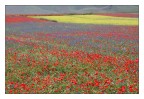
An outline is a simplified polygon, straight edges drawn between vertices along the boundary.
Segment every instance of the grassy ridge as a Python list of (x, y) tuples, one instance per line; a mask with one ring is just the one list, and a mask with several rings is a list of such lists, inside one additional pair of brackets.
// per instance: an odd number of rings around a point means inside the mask
[(37, 18), (50, 20), (59, 21), (57, 22), (72, 23), (78, 23), (93, 24), (98, 24), (113, 25), (138, 25), (138, 18), (133, 18), (117, 17), (108, 16), (96, 15), (67, 15), (63, 16), (30, 16), (28, 17)]

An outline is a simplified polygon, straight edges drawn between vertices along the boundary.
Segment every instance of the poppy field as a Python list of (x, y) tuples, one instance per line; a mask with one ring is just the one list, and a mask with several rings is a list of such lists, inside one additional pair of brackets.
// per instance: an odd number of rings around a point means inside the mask
[(86, 15), (64, 16), (34, 16), (8, 15), (6, 16), (5, 39), (6, 44), (5, 51), (5, 93), (8, 94), (138, 94), (139, 92), (139, 36), (138, 15), (128, 14), (105, 14), (101, 15)]

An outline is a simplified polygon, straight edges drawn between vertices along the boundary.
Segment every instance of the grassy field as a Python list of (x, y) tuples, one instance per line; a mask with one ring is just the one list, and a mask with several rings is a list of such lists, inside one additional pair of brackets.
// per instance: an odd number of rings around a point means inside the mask
[[(23, 16), (12, 16), (6, 17), (6, 51), (5, 58), (6, 56), (5, 75), (5, 93), (8, 94), (138, 94), (139, 92), (139, 40), (138, 25), (131, 26), (138, 19), (132, 18), (110, 17), (106, 16), (82, 15), (75, 15), (71, 16), (46, 16), (46, 18), (53, 20), (55, 19), (66, 22), (66, 23), (46, 21), (42, 21), (37, 18), (43, 18), (40, 16), (33, 16), (35, 18), (31, 18)], [(78, 22), (76, 21), (86, 23), (96, 23), (91, 25), (87, 24), (74, 24)], [(105, 25), (94, 25), (98, 22)], [(127, 24), (131, 24), (128, 26), (124, 26)], [(73, 22), (75, 23), (73, 24), (68, 24)], [(118, 23), (123, 24), (119, 26)]]
[(76, 23), (91, 24), (95, 24), (110, 25), (138, 25), (138, 18), (134, 18), (118, 17), (109, 16), (97, 15), (65, 15), (63, 16), (29, 16), (29, 17), (42, 19), (53, 20), (58, 22), (71, 23)]

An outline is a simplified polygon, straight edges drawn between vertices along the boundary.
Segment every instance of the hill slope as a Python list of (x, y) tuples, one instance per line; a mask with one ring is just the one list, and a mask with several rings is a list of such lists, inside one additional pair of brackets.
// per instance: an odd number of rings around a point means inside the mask
[(134, 5), (120, 5), (122, 6), (118, 5), (95, 5), (95, 6), (93, 5), (89, 6), (91, 5), (81, 6), (83, 5), (79, 6), (80, 5), (76, 6), (59, 6), (61, 5), (56, 6), (52, 6), (48, 5), (50, 6), (6, 6), (6, 14), (57, 14), (72, 13), (108, 13), (112, 12), (119, 13), (126, 13), (124, 12), (133, 13), (138, 13), (138, 6)]

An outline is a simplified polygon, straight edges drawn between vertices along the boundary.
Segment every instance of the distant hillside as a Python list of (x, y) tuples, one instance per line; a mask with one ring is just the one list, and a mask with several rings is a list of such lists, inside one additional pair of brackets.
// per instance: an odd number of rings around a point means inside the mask
[(132, 5), (120, 5), (122, 6), (118, 5), (97, 5), (93, 6), (95, 5), (89, 6), (91, 5), (84, 6), (80, 5), (76, 6), (59, 6), (61, 5), (56, 6), (52, 6), (48, 5), (50, 6), (6, 6), (6, 14), (57, 14), (78, 13), (112, 13), (110, 12), (119, 13), (138, 13), (139, 9), (138, 10), (138, 6), (134, 5), (130, 6)]
[(138, 13), (139, 11), (139, 7), (137, 6), (127, 6), (125, 5), (121, 6), (117, 5), (119, 6), (111, 6), (113, 7), (109, 10), (112, 12), (121, 12), (126, 13), (124, 12), (131, 13)]

